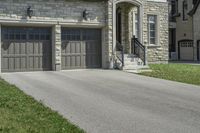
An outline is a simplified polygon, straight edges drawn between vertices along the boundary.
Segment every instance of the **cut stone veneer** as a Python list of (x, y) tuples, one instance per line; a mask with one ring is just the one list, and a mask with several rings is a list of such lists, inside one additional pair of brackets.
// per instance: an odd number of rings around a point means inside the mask
[(54, 61), (56, 62), (52, 63), (56, 65), (52, 67), (55, 69), (54, 70), (58, 71), (61, 70), (61, 25), (55, 25), (53, 28), (53, 39), (54, 43), (53, 50), (53, 54), (54, 56), (52, 57), (55, 57)]

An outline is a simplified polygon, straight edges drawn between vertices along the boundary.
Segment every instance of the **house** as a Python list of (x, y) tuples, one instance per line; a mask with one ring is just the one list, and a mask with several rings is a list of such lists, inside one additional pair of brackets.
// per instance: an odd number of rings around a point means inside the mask
[(100, 68), (111, 69), (119, 66), (128, 69), (138, 65), (145, 65), (148, 63), (168, 63), (168, 2), (165, 0), (22, 0), (18, 1), (14, 0), (0, 0), (0, 30), (1, 55), (0, 59), (1, 65), (0, 71), (5, 72), (38, 71), (45, 71), (50, 70), (57, 71), (69, 69)]
[(170, 56), (172, 60), (194, 61), (200, 60), (199, 59), (199, 45), (200, 33), (200, 29), (198, 24), (200, 20), (200, 8), (199, 6), (200, 0), (170, 0), (170, 7), (171, 11), (169, 17), (170, 15), (169, 38), (169, 48)]

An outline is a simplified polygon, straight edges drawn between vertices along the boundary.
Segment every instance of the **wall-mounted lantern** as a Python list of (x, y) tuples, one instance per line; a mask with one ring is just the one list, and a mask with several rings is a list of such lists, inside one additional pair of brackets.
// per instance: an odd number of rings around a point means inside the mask
[(33, 15), (33, 10), (32, 10), (30, 5), (27, 9), (27, 15), (30, 19)]
[(88, 20), (89, 12), (85, 9), (83, 12), (83, 18), (84, 20)]

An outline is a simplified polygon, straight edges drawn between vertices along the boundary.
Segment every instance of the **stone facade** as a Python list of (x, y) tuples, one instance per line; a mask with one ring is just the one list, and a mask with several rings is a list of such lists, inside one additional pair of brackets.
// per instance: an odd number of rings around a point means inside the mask
[[(113, 63), (115, 59), (116, 49), (114, 36), (116, 27), (115, 28), (114, 19), (113, 10), (116, 5), (120, 3), (125, 3), (124, 18), (124, 23), (126, 23), (123, 28), (124, 30), (124, 34), (123, 39), (126, 46), (126, 51), (130, 53), (130, 40), (134, 34), (134, 29), (133, 31), (134, 24), (133, 13), (137, 11), (134, 9), (138, 6), (140, 7), (138, 11), (140, 14), (139, 21), (141, 22), (140, 27), (141, 38), (140, 39), (143, 44), (148, 48), (147, 52), (148, 62), (153, 63), (166, 63), (168, 60), (168, 5), (165, 0), (157, 0), (153, 1), (143, 0), (109, 0), (105, 1), (97, 0), (92, 2), (88, 1), (80, 0), (67, 0), (69, 1), (61, 0), (22, 0), (18, 1), (14, 0), (0, 0), (0, 25), (29, 26), (45, 26), (52, 27), (52, 37), (53, 49), (52, 47), (53, 55), (53, 70), (61, 70), (61, 27), (76, 27), (97, 28), (102, 29), (102, 68), (113, 68)], [(148, 42), (148, 38), (147, 17), (148, 14), (157, 15), (158, 17), (158, 24), (157, 33), (158, 43), (154, 46), (149, 46)], [(31, 6), (33, 11), (33, 15), (30, 19), (27, 15), (27, 7)], [(88, 20), (84, 20), (82, 14), (86, 8), (89, 13)]]

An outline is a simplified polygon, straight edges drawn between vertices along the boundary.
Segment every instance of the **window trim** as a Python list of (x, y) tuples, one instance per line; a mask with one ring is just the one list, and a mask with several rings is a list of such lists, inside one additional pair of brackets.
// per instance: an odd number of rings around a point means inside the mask
[[(159, 15), (155, 14), (147, 14), (147, 27), (148, 31), (147, 29), (148, 34), (147, 32), (148, 36), (148, 42), (149, 46), (158, 46), (159, 39), (159, 35), (158, 37), (159, 34), (158, 31), (159, 33), (159, 26), (158, 28), (159, 23), (158, 19), (159, 21)], [(155, 44), (151, 44), (150, 41), (150, 29), (149, 16), (155, 16)]]

